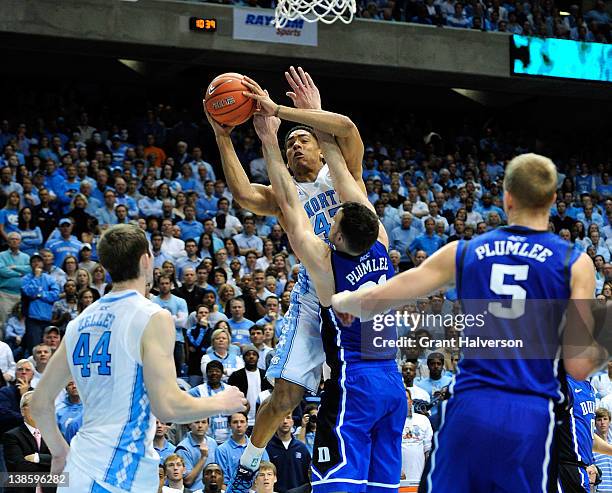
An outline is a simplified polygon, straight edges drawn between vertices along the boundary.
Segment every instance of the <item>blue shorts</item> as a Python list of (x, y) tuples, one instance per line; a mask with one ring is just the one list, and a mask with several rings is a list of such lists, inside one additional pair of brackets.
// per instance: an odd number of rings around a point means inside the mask
[(429, 474), (421, 482), (421, 491), (433, 493), (547, 493), (549, 487), (556, 486), (556, 461), (551, 461), (555, 420), (552, 400), (537, 396), (530, 396), (490, 389), (461, 392), (443, 404), (441, 427), (434, 439), (435, 450), (431, 457)]
[(284, 319), (280, 337), (266, 374), (267, 378), (271, 380), (278, 378), (297, 384), (314, 393), (318, 391), (321, 379), (322, 365), (326, 359), (321, 339), (320, 329), (321, 319), (319, 309), (319, 302), (311, 282), (304, 270), (300, 275), (300, 280), (294, 287), (291, 293), (290, 305)]
[(340, 376), (326, 381), (317, 418), (317, 430), (313, 449), (312, 478), (313, 493), (344, 492), (363, 492), (394, 493), (398, 491), (401, 472), (401, 440), (407, 412), (407, 400), (402, 378), (394, 361), (377, 361), (343, 365)]

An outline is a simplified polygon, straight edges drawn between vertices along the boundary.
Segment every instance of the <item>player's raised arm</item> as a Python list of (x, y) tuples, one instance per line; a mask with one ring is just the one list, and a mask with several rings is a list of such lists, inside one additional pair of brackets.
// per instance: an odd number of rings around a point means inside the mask
[(65, 342), (63, 340), (53, 358), (51, 358), (33, 395), (30, 405), (31, 414), (47, 445), (52, 456), (52, 462), (51, 473), (62, 473), (69, 450), (69, 446), (59, 430), (55, 413), (55, 400), (61, 391), (68, 383), (71, 377), (70, 370), (68, 364)]
[(286, 75), (294, 91), (295, 98), (291, 97), (298, 108), (293, 108), (276, 104), (271, 99), (254, 80), (246, 77), (243, 83), (250, 91), (243, 93), (259, 102), (259, 113), (266, 116), (276, 116), (282, 119), (310, 126), (317, 130), (336, 136), (341, 150), (353, 179), (365, 190), (362, 178), (362, 162), (364, 146), (357, 127), (348, 116), (322, 110), (320, 106), (320, 97), (317, 89), (309, 75), (300, 68), (296, 72), (293, 68)]
[(205, 110), (207, 118), (213, 129), (221, 157), (222, 165), (229, 189), (236, 200), (241, 206), (259, 215), (278, 215), (279, 211), (276, 202), (273, 191), (270, 187), (258, 184), (251, 184), (245, 171), (236, 154), (230, 134), (233, 129), (232, 127), (225, 127), (215, 122)]
[(175, 329), (172, 317), (168, 311), (161, 310), (152, 316), (142, 338), (142, 356), (144, 380), (150, 400), (153, 413), (157, 418), (164, 422), (190, 423), (217, 414), (228, 414), (245, 411), (247, 402), (243, 395), (236, 387), (228, 386), (224, 391), (207, 398), (195, 398), (184, 392), (178, 386), (173, 354), (175, 338)]
[[(364, 151), (364, 146), (357, 127), (347, 116), (340, 120), (334, 120), (343, 126), (345, 132), (340, 133), (332, 132), (337, 138), (341, 150), (346, 160), (349, 171), (354, 178), (363, 188), (362, 173), (362, 163)], [(292, 65), (289, 70), (285, 74), (287, 80), (293, 91), (286, 93), (291, 98), (296, 108), (320, 110), (322, 109), (319, 91), (316, 85), (308, 72), (304, 71), (301, 66), (295, 69)], [(336, 115), (331, 112), (330, 115)]]
[(336, 294), (332, 298), (332, 305), (337, 312), (352, 315), (365, 319), (369, 319), (375, 314), (403, 306), (407, 300), (425, 296), (454, 282), (455, 276), (455, 258), (457, 246), (457, 242), (451, 242), (436, 252), (419, 266), (395, 276), (384, 284), (372, 288), (352, 292), (346, 291)]
[[(363, 190), (352, 177), (348, 169), (343, 155), (336, 140), (332, 135), (321, 132), (317, 132), (317, 137), (326, 162), (329, 168), (331, 177), (335, 188), (339, 195), (341, 202), (356, 202), (364, 205), (374, 212), (375, 212), (374, 206), (371, 204)], [(387, 233), (383, 225), (379, 222), (379, 240), (388, 247), (388, 238)]]
[(305, 211), (298, 197), (296, 186), (291, 177), (287, 168), (284, 163), (278, 142), (277, 133), (281, 121), (275, 117), (265, 117), (257, 114), (254, 118), (254, 124), (256, 131), (262, 142), (262, 148), (273, 190), (281, 213), (279, 218), (290, 240), (295, 252), (308, 268), (318, 268), (320, 261), (328, 251), (328, 247), (314, 233)]

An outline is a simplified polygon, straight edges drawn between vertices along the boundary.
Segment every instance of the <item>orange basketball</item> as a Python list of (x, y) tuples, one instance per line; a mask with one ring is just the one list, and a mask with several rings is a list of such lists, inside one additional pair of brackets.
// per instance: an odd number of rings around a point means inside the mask
[(245, 122), (252, 116), (256, 108), (256, 101), (243, 95), (242, 92), (248, 90), (241, 82), (244, 76), (237, 73), (225, 73), (215, 78), (208, 87), (205, 94), (204, 103), (208, 112), (213, 119), (219, 123), (230, 126), (236, 126)]

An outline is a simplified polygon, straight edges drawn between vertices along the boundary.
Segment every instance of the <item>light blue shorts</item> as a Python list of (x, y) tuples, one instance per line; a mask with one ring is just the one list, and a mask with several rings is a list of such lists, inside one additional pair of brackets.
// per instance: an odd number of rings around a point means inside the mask
[(314, 286), (303, 269), (300, 273), (298, 281), (292, 290), (289, 309), (285, 315), (280, 337), (266, 374), (267, 378), (271, 380), (279, 378), (299, 385), (312, 392), (316, 393), (320, 384), (322, 368), (325, 358), (320, 332), (321, 317), (319, 311), (319, 301), (314, 291)]

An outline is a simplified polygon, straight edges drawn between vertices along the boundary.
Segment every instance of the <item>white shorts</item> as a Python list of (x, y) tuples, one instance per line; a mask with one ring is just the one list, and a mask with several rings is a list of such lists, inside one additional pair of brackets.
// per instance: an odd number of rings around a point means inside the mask
[[(87, 473), (73, 465), (68, 458), (64, 472), (68, 472), (68, 487), (64, 487), (58, 488), (58, 492), (63, 493), (126, 493), (130, 492), (147, 493), (156, 493), (158, 485), (158, 481), (154, 484), (142, 485), (135, 481), (130, 490), (121, 489), (110, 485), (104, 482), (95, 480), (86, 474)], [(147, 479), (148, 484), (153, 482)]]
[(320, 333), (320, 306), (311, 281), (306, 272), (302, 267), (299, 274), (298, 280), (291, 293), (290, 306), (285, 316), (280, 337), (266, 374), (267, 378), (271, 380), (279, 378), (301, 386), (315, 394), (318, 390), (321, 378), (322, 364), (326, 361)]

